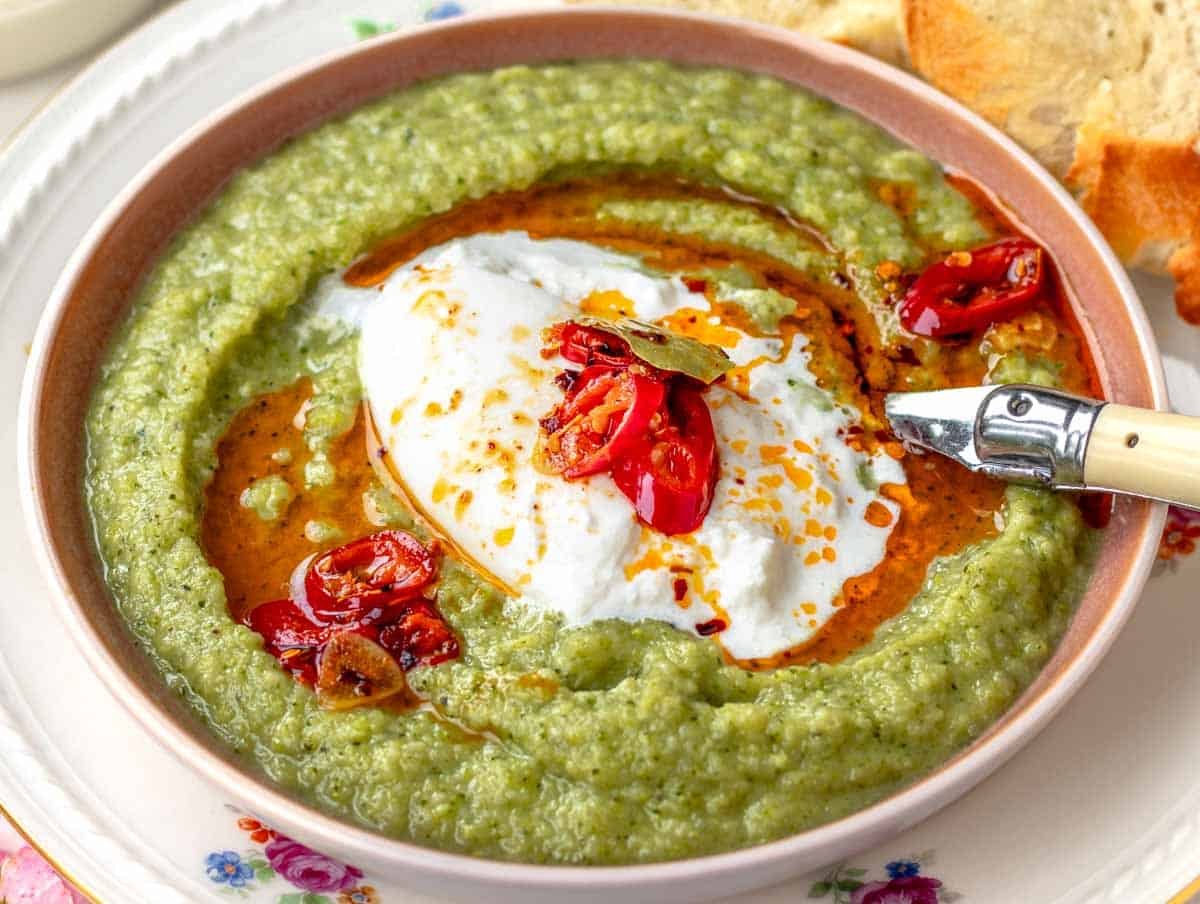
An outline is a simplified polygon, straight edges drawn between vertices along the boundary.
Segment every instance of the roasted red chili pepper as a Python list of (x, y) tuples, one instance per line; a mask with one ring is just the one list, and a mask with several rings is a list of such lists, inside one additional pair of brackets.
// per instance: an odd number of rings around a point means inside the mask
[(1041, 292), (1045, 279), (1045, 252), (1038, 244), (1026, 238), (1016, 236), (974, 250), (954, 252), (926, 269), (909, 288), (898, 310), (902, 326), (920, 336), (937, 337), (973, 332), (1018, 315), (1031, 307)]
[(643, 436), (662, 407), (666, 390), (662, 381), (632, 369), (594, 365), (584, 369), (572, 383), (563, 401), (541, 424), (545, 433), (541, 447), (544, 462), (549, 470), (571, 480), (609, 470), (614, 460)]
[(541, 423), (540, 457), (545, 469), (573, 480), (609, 471), (620, 490), (630, 499), (641, 521), (666, 534), (688, 533), (699, 527), (710, 507), (719, 472), (713, 424), (699, 384), (682, 374), (655, 369), (636, 359), (625, 340), (598, 329), (568, 321), (547, 333), (546, 357), (558, 354), (572, 362), (586, 365), (581, 372), (564, 372), (556, 381), (566, 394), (562, 402)]
[(303, 600), (287, 598), (259, 604), (245, 616), (244, 622), (264, 638), (264, 646), (294, 678), (311, 686), (317, 682), (321, 654), (334, 636), (350, 632), (359, 634), (384, 648), (406, 672), (417, 665), (435, 665), (460, 655), (459, 640), (433, 603), (421, 596), (437, 577), (437, 552), (404, 531), (382, 531), (340, 546), (315, 558), (303, 576)]
[(419, 595), (433, 581), (436, 574), (436, 553), (405, 531), (384, 531), (356, 540), (322, 554), (313, 561), (304, 579), (307, 606), (318, 621), (344, 621), (363, 611)]
[(618, 460), (612, 470), (612, 477), (618, 488), (631, 500), (640, 519), (664, 534), (679, 534), (694, 531), (701, 525), (711, 505), (718, 476), (718, 466), (715, 437), (711, 416), (700, 389), (690, 381), (677, 380), (672, 387), (665, 426), (644, 438), (637, 446)]
[(455, 658), (459, 655), (458, 639), (432, 603), (419, 598), (407, 604), (396, 621), (378, 628), (378, 641), (382, 647), (390, 652), (405, 671), (419, 665), (433, 666)]
[(559, 352), (565, 359), (574, 363), (587, 366), (601, 364), (616, 367), (628, 366), (635, 360), (627, 342), (621, 338), (605, 331), (573, 322), (568, 322), (562, 326), (558, 339), (560, 345)]
[(266, 650), (277, 659), (286, 671), (305, 684), (312, 685), (316, 678), (316, 656), (329, 637), (328, 629), (313, 622), (292, 599), (284, 598), (260, 604), (254, 607), (245, 618), (245, 624), (263, 637)]

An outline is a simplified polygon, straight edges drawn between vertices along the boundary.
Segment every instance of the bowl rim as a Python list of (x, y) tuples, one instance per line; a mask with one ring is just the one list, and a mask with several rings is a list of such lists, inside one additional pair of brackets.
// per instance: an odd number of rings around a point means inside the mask
[(1112, 603), (1077, 655), (1064, 665), (1059, 676), (998, 731), (988, 731), (936, 769), (872, 805), (829, 823), (751, 847), (686, 859), (617, 866), (546, 865), (496, 860), (450, 852), (387, 836), (329, 814), (260, 777), (221, 761), (174, 722), (108, 649), (86, 616), (51, 540), (50, 519), (37, 469), (37, 418), (48, 377), (47, 359), (82, 270), (131, 201), (180, 153), (235, 113), (294, 81), (383, 44), (404, 44), (418, 34), (464, 30), (490, 20), (520, 25), (527, 20), (579, 18), (613, 15), (644, 22), (725, 23), (748, 35), (786, 43), (829, 66), (841, 66), (892, 82), (959, 123), (1001, 150), (1059, 203), (1103, 262), (1133, 324), (1135, 344), (1155, 409), (1167, 409), (1165, 374), (1149, 320), (1126, 273), (1102, 235), (1067, 191), (1011, 138), (967, 108), (912, 75), (850, 48), (776, 27), (725, 16), (677, 11), (602, 6), (585, 8), (529, 9), (479, 14), (427, 24), (418, 31), (404, 30), (329, 52), (277, 74), (211, 112), (165, 147), (109, 202), (72, 253), (41, 314), (22, 383), (17, 434), (21, 504), (38, 563), (56, 609), (91, 668), (144, 729), (173, 754), (233, 798), (250, 802), (253, 810), (279, 826), (304, 822), (303, 835), (322, 848), (350, 852), (364, 861), (395, 853), (398, 862), (419, 863), (422, 871), (444, 879), (471, 880), (501, 887), (561, 890), (665, 886), (703, 873), (710, 877), (766, 866), (805, 853), (842, 850), (857, 837), (869, 839), (919, 820), (903, 818), (921, 797), (937, 801), (919, 819), (968, 790), (1022, 748), (1062, 707), (1099, 663), (1130, 615), (1153, 564), (1167, 508), (1159, 503), (1146, 505), (1135, 557), (1110, 596)]

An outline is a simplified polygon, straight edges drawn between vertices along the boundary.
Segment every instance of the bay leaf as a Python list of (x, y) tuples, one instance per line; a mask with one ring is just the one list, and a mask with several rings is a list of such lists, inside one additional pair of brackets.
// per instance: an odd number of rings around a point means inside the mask
[(682, 373), (709, 385), (735, 365), (721, 348), (669, 331), (650, 323), (633, 319), (613, 320), (594, 317), (583, 316), (574, 318), (573, 322), (609, 333), (626, 341), (633, 355), (643, 362), (662, 370)]

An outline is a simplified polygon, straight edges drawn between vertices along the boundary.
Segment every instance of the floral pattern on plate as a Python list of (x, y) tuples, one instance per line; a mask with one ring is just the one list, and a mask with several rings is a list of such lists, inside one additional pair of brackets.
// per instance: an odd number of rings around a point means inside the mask
[(1170, 506), (1158, 553), (1159, 560), (1172, 568), (1176, 567), (1181, 559), (1194, 553), (1200, 538), (1200, 510), (1187, 509), (1177, 506)]
[(0, 852), (0, 900), (8, 904), (87, 904), (87, 899), (56, 873), (49, 863), (36, 851), (27, 845), (11, 853)]
[(274, 896), (262, 898), (277, 904), (382, 904), (382, 899), (373, 886), (363, 883), (363, 870), (317, 852), (249, 816), (237, 818), (237, 827), (247, 834), (254, 847), (241, 851), (226, 849), (209, 852), (204, 861), (204, 871), (208, 879), (229, 892), (245, 896), (262, 891)]
[[(468, 11), (463, 4), (452, 0), (441, 0), (441, 2), (427, 2), (421, 16), (421, 21), (432, 22), (453, 18), (464, 14)], [(350, 20), (350, 26), (359, 39), (366, 39), (396, 30), (397, 25), (392, 22), (362, 18)]]
[(921, 873), (922, 866), (931, 863), (935, 855), (931, 850), (920, 854), (900, 858), (887, 862), (884, 867), (885, 875), (877, 879), (870, 878), (870, 869), (842, 864), (829, 870), (822, 878), (811, 885), (808, 895), (809, 899), (829, 899), (831, 904), (947, 904), (963, 899), (961, 894), (948, 890), (940, 880)]

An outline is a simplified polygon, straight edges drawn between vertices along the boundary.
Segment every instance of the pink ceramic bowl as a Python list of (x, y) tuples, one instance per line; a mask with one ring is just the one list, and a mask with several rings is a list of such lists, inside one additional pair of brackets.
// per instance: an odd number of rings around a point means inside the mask
[(269, 83), (205, 120), (157, 158), (110, 206), (73, 258), (45, 312), (28, 369), (22, 408), (22, 478), (29, 525), (63, 617), (95, 671), (152, 734), (244, 807), (312, 845), (424, 891), (494, 901), (697, 900), (771, 884), (852, 854), (916, 823), (969, 789), (1025, 744), (1081, 686), (1129, 615), (1153, 562), (1163, 518), (1161, 506), (1120, 499), (1086, 595), (1062, 643), (1035, 683), (984, 736), (932, 774), (866, 810), (811, 831), (761, 846), (700, 859), (631, 867), (576, 868), (505, 864), (424, 849), (347, 824), (307, 806), (239, 763), (170, 691), (125, 628), (105, 588), (80, 490), (84, 463), (83, 417), (107, 340), (126, 312), (136, 286), (171, 236), (239, 169), (269, 153), (281, 141), (387, 92), (441, 73), (542, 61), (610, 56), (651, 57), (740, 68), (770, 74), (811, 89), (873, 120), (909, 144), (986, 185), (1055, 255), (1110, 399), (1133, 405), (1164, 408), (1165, 392), (1157, 351), (1144, 313), (1123, 271), (1090, 222), (1051, 177), (997, 130), (918, 80), (843, 47), (744, 22), (658, 12), (563, 10), (465, 19), (382, 38), (316, 61)]

